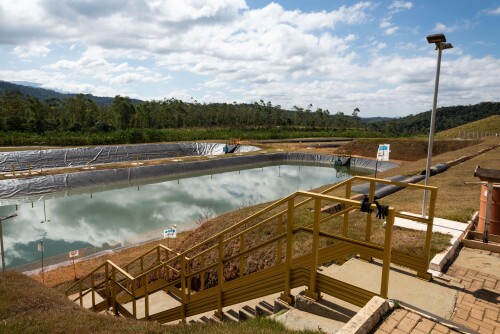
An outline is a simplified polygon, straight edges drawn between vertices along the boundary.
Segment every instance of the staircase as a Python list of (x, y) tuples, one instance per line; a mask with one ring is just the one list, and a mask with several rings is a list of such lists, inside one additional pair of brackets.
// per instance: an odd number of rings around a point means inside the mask
[[(375, 294), (387, 298), (390, 262), (414, 269), (419, 276), (428, 278), (427, 268), (436, 194), (436, 187), (401, 183), (387, 180), (362, 177), (354, 177), (318, 193), (298, 191), (280, 200), (184, 252), (177, 253), (161, 244), (124, 266), (119, 266), (108, 260), (68, 289), (66, 293), (69, 298), (83, 307), (99, 312), (111, 309), (114, 314), (132, 318), (157, 321), (161, 323), (181, 322), (239, 321), (257, 316), (268, 315), (284, 305), (295, 305), (300, 291), (310, 300), (333, 298), (360, 307), (364, 306)], [(431, 191), (431, 201), (427, 218), (409, 216), (389, 207), (383, 246), (371, 242), (372, 213), (366, 214), (365, 240), (350, 237), (349, 232), (351, 213), (360, 210), (360, 202), (350, 198), (353, 183), (370, 182), (370, 203), (374, 198), (375, 184), (380, 183)], [(380, 290), (374, 292), (333, 278), (323, 273), (328, 270), (320, 264), (335, 262), (341, 264), (354, 256), (359, 256), (365, 260), (380, 259), (382, 263)], [(422, 255), (406, 254), (392, 248), (392, 227), (396, 216), (418, 221), (429, 225)], [(333, 213), (323, 212), (322, 208), (337, 204), (340, 209)], [(258, 234), (261, 240), (257, 245), (251, 242)], [(345, 193), (345, 197), (333, 196), (332, 192)], [(252, 263), (256, 258), (261, 260), (258, 268)], [(344, 320), (349, 318), (346, 314), (338, 316)], [(280, 300), (276, 306), (276, 297)]]

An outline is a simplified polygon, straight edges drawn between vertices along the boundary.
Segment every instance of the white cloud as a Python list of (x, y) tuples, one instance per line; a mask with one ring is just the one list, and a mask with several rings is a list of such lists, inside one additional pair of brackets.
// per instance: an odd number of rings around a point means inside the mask
[(13, 53), (22, 59), (28, 59), (40, 57), (45, 57), (50, 53), (50, 49), (48, 47), (49, 43), (41, 44), (29, 43), (31, 44), (17, 46), (14, 48)]
[(386, 35), (391, 35), (395, 33), (399, 28), (400, 27), (394, 26), (392, 27), (391, 27), (385, 30), (384, 33)]
[(393, 13), (398, 12), (404, 10), (408, 10), (412, 8), (413, 6), (414, 5), (410, 2), (406, 2), (403, 0), (394, 0), (388, 7), (389, 10)]
[(494, 9), (489, 10), (485, 11), (488, 13), (486, 14), (495, 15), (500, 15), (500, 6)]
[(441, 23), (437, 23), (433, 30), (433, 31), (438, 32), (452, 32), (458, 29), (459, 28), (457, 25), (447, 26), (445, 24)]

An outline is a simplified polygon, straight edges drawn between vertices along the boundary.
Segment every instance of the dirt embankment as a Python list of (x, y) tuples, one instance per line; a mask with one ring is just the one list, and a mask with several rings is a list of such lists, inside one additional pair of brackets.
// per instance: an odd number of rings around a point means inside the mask
[[(390, 156), (391, 160), (411, 161), (416, 161), (427, 157), (428, 140), (420, 139), (385, 139), (361, 139), (348, 143), (337, 150), (337, 154), (344, 154), (376, 158), (379, 143), (380, 144), (390, 144)], [(433, 144), (433, 156), (439, 155), (446, 152), (455, 151), (473, 145), (479, 144), (482, 140), (435, 140)]]

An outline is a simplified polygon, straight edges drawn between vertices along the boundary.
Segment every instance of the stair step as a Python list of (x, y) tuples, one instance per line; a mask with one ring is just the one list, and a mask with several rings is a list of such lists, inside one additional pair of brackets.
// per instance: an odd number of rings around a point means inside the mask
[(223, 322), (239, 322), (239, 316), (237, 312), (231, 309), (223, 313)]
[(260, 301), (255, 307), (256, 315), (259, 316), (269, 316), (273, 314), (274, 314), (274, 307), (268, 303), (264, 301)]

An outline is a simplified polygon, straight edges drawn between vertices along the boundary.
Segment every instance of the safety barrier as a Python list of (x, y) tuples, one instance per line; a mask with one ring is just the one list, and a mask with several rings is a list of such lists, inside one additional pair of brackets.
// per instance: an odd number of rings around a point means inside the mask
[[(363, 307), (375, 294), (387, 298), (390, 264), (395, 263), (414, 269), (419, 276), (429, 278), (426, 273), (432, 233), (432, 226), (437, 189), (429, 186), (416, 185), (363, 177), (354, 177), (318, 193), (299, 191), (278, 201), (197, 245), (179, 254), (164, 246), (160, 245), (121, 268), (109, 260), (69, 288), (66, 293), (74, 301), (87, 308), (99, 311), (112, 307), (114, 312), (128, 317), (153, 320), (163, 323), (178, 320), (185, 321), (187, 317), (214, 310), (216, 318), (223, 319), (223, 307), (275, 293), (281, 292), (280, 299), (291, 304), (293, 300), (291, 288), (306, 286), (306, 295), (317, 300), (322, 292)], [(424, 190), (431, 192), (428, 218), (410, 216), (397, 212), (391, 207), (385, 208), (387, 217), (382, 245), (371, 241), (373, 213), (367, 211), (364, 238), (356, 238), (349, 234), (352, 215), (361, 208), (360, 201), (351, 199), (351, 187), (355, 181), (370, 182), (369, 202), (373, 202), (376, 183), (383, 183)], [(364, 259), (378, 258), (382, 260), (381, 284), (379, 293), (375, 293), (317, 272), (320, 264), (335, 260), (340, 263), (355, 255), (359, 255)], [(401, 217), (429, 224), (422, 255), (407, 254), (392, 249), (393, 226), (395, 217)], [(161, 290), (167, 292), (177, 300), (176, 306), (153, 314), (149, 312), (149, 298), (151, 294)], [(138, 317), (137, 303), (138, 299), (144, 299), (144, 316)], [(326, 212), (323, 208), (337, 204), (337, 209), (332, 213)], [(334, 196), (329, 193), (343, 191), (343, 197)], [(375, 204), (368, 204), (369, 209), (376, 210)], [(260, 243), (253, 243), (258, 234)]]

